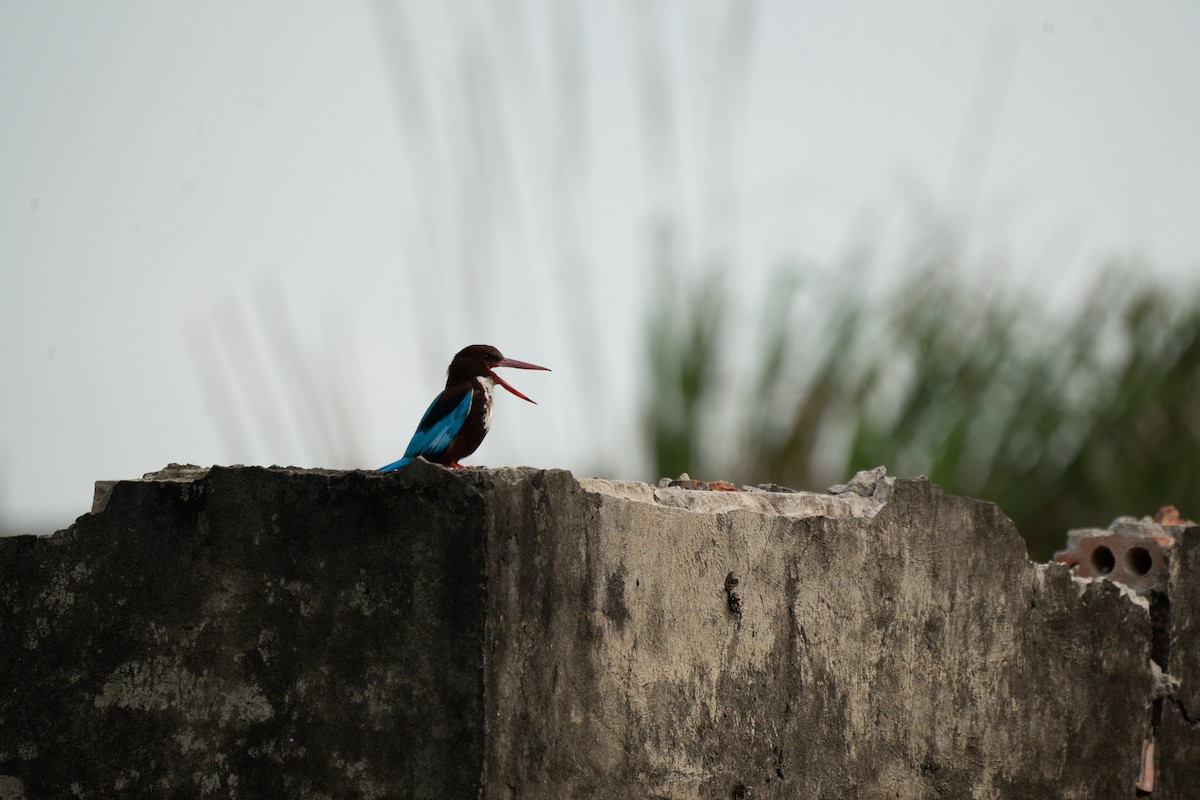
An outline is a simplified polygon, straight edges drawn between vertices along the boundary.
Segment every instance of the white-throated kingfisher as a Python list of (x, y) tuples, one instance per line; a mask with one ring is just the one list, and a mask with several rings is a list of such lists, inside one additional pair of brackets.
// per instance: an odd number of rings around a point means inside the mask
[(460, 461), (474, 452), (488, 433), (492, 416), (493, 388), (497, 384), (524, 400), (535, 403), (492, 372), (497, 366), (533, 370), (550, 370), (541, 366), (504, 357), (497, 348), (487, 345), (472, 345), (458, 352), (448, 367), (446, 385), (424, 414), (402, 458), (383, 467), (379, 471), (391, 471), (406, 465), (420, 455), (429, 461), (454, 468), (462, 468)]

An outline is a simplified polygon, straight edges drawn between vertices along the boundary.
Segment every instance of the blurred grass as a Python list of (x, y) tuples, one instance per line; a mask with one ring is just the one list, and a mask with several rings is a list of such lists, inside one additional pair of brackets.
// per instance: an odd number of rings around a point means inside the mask
[[(1200, 292), (1155, 282), (1137, 262), (1109, 263), (1076, 289), (1073, 307), (1052, 316), (1045, 296), (1012, 280), (974, 280), (950, 251), (913, 258), (890, 282), (861, 254), (831, 270), (780, 269), (755, 315), (755, 344), (732, 351), (729, 321), (734, 301), (710, 279), (666, 288), (648, 327), (652, 390), (647, 400), (647, 434), (658, 476), (680, 474), (819, 490), (859, 470), (884, 463), (892, 475), (924, 475), (950, 492), (994, 501), (1017, 523), (1034, 558), (1048, 559), (1071, 527), (1104, 526), (1117, 515), (1147, 515), (1170, 502), (1195, 517), (1200, 505)], [(720, 436), (715, 409), (735, 407), (732, 436)], [(732, 366), (742, 390), (724, 388), (714, 377)]]

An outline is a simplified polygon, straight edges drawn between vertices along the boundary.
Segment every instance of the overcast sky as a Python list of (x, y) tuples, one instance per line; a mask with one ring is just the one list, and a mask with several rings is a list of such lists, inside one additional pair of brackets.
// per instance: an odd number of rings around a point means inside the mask
[(648, 460), (640, 445), (643, 325), (656, 287), (651, 256), (656, 231), (671, 230), (681, 264), (730, 263), (748, 299), (781, 258), (829, 262), (858, 237), (902, 226), (914, 202), (969, 223), (973, 247), (1003, 247), (1016, 277), (1090, 268), (1111, 253), (1137, 252), (1172, 280), (1190, 280), (1200, 264), (1200, 2), (895, 3), (535, 2), (0, 2), (0, 269), (0, 530), (38, 533), (64, 526), (89, 508), (93, 480), (136, 476), (173, 462), (375, 467), (396, 459), (440, 383), (449, 357), (465, 344), (484, 342), (555, 371), (507, 375), (538, 407), (500, 396), (492, 434), (471, 463), (540, 465), (645, 479)]

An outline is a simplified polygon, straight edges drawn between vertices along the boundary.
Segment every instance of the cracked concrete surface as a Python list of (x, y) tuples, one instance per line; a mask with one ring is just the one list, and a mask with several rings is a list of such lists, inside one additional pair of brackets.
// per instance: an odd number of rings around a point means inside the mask
[(54, 537), (0, 542), (0, 798), (146, 796), (213, 797), (714, 798), (1133, 797), (1145, 739), (1157, 736), (1157, 797), (1188, 797), (1199, 779), (1196, 539), (1185, 540), (1171, 566), (1170, 655), (1165, 670), (1152, 668), (1151, 604), (1108, 581), (1077, 581), (1063, 566), (1030, 564), (1012, 523), (993, 505), (946, 495), (926, 481), (863, 475), (836, 493), (708, 492), (573, 477), (564, 471), (520, 469), (450, 471), (421, 462), (392, 474), (251, 468), (179, 469), (98, 487), (95, 512)]
[(1200, 682), (1200, 528), (1192, 527), (1177, 538), (1169, 569), (1167, 595), (1157, 599), (1166, 603), (1169, 616), (1169, 638), (1166, 649), (1166, 672), (1179, 683), (1168, 687), (1166, 698), (1157, 702), (1162, 710), (1157, 732), (1158, 769), (1154, 797), (1183, 798), (1200, 794)]

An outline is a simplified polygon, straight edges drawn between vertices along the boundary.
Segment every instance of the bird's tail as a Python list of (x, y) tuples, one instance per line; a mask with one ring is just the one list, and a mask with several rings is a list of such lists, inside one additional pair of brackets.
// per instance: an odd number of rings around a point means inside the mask
[(413, 459), (410, 457), (404, 457), (383, 467), (379, 468), (379, 472), (388, 472), (393, 471), (409, 464)]

